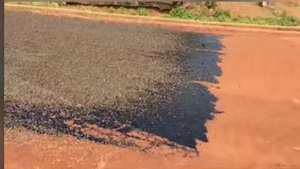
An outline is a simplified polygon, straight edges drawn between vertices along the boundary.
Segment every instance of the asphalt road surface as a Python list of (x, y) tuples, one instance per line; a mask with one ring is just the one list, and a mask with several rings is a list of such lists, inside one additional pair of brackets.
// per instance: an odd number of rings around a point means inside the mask
[(164, 143), (173, 146), (173, 144), (186, 146), (195, 149), (195, 138), (207, 141), (205, 123), (213, 118), (215, 97), (202, 84), (195, 84), (191, 81), (199, 81), (216, 83), (215, 77), (221, 74), (218, 64), (218, 52), (221, 48), (218, 35), (202, 34), (172, 31), (163, 28), (121, 24), (96, 22), (84, 20), (50, 17), (25, 13), (7, 12), (5, 16), (5, 77), (6, 127), (22, 126), (38, 132), (51, 134), (55, 133), (70, 134), (79, 138), (86, 138), (98, 142), (125, 145), (131, 145), (136, 143), (124, 143), (110, 139), (105, 139), (93, 136), (69, 127), (63, 122), (67, 120), (82, 126), (86, 123), (104, 128), (117, 129), (124, 133), (137, 129), (166, 139), (173, 143)]
[[(190, 169), (206, 168), (229, 169), (300, 169), (300, 138), (299, 134), (300, 102), (300, 56), (300, 38), (298, 33), (263, 31), (253, 32), (239, 31), (225, 32), (187, 27), (183, 30), (131, 24), (105, 23), (97, 21), (40, 15), (7, 10), (5, 14), (5, 162), (7, 169), (38, 168), (48, 169), (56, 168), (60, 169), (71, 168), (121, 169), (126, 168), (139, 169), (143, 168)], [(215, 109), (223, 114), (213, 113)]]

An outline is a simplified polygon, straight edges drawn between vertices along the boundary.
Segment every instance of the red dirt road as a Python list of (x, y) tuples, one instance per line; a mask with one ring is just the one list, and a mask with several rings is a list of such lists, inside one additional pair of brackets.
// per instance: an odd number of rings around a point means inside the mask
[(215, 161), (224, 161), (225, 165), (219, 166), (229, 166), (235, 164), (241, 169), (240, 165), (246, 168), (300, 168), (300, 134), (300, 126), (299, 122), (300, 114), (300, 70), (299, 66), (300, 60), (299, 54), (300, 50), (300, 38), (296, 36), (286, 36), (267, 34), (261, 34), (242, 33), (238, 34), (232, 34), (222, 41), (225, 46), (222, 64), (221, 64), (223, 75), (219, 78), (221, 90), (213, 90), (213, 92), (219, 99), (217, 104), (217, 108), (226, 112), (219, 116), (208, 124), (208, 133), (210, 142), (202, 147), (203, 162), (208, 162), (208, 166), (216, 165), (217, 163), (211, 163), (211, 159), (216, 159)]
[(226, 47), (222, 50), (221, 63), (222, 75), (219, 79), (218, 88), (210, 87), (211, 92), (218, 98), (217, 109), (224, 112), (216, 117), (207, 124), (209, 143), (199, 143), (197, 148), (200, 152), (200, 157), (183, 157), (181, 153), (165, 156), (166, 150), (162, 149), (147, 153), (126, 148), (122, 149), (109, 145), (96, 144), (69, 137), (58, 137), (32, 134), (25, 131), (6, 131), (5, 139), (5, 159), (6, 169), (59, 169), (74, 168), (79, 169), (83, 168), (108, 169), (122, 169), (126, 168), (137, 169), (150, 169), (154, 168), (175, 169), (281, 169), (300, 169), (300, 163), (300, 84), (300, 56), (300, 36), (295, 34), (283, 34), (239, 32), (217, 32), (226, 35), (222, 40), (222, 44)]

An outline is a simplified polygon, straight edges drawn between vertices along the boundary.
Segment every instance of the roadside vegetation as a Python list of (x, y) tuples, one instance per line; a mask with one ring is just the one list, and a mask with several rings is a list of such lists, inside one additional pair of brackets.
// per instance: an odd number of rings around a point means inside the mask
[(188, 19), (203, 21), (205, 21), (210, 22), (208, 21), (217, 22), (229, 22), (233, 23), (250, 24), (274, 25), (287, 26), (296, 26), (300, 25), (300, 20), (292, 16), (285, 13), (280, 14), (276, 14), (272, 17), (265, 18), (261, 17), (232, 17), (229, 11), (219, 9), (213, 10), (212, 9), (210, 13), (206, 12), (203, 12), (197, 13), (191, 10), (184, 9), (183, 7), (179, 6), (169, 12), (166, 16), (167, 17), (175, 18)]
[(272, 16), (264, 17), (238, 16), (232, 16), (229, 10), (220, 9), (216, 3), (212, 1), (206, 1), (208, 2), (198, 3), (187, 6), (181, 5), (177, 6), (170, 10), (166, 11), (160, 11), (152, 9), (141, 7), (137, 8), (119, 7), (113, 7), (85, 6), (70, 6), (65, 3), (41, 2), (22, 2), (17, 4), (36, 6), (58, 7), (65, 8), (77, 8), (86, 10), (102, 12), (114, 14), (134, 15), (141, 16), (151, 16), (171, 18), (185, 19), (201, 21), (208, 22), (222, 22), (242, 24), (251, 24), (268, 25), (291, 26), (300, 26), (300, 19), (297, 18), (285, 12), (278, 13), (274, 11)]

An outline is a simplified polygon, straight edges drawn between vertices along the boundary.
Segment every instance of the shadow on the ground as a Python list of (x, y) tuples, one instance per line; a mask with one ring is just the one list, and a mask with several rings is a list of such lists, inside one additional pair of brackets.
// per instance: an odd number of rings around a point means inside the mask
[[(155, 90), (147, 91), (140, 96), (145, 98), (141, 101), (136, 100), (131, 102), (131, 107), (125, 110), (111, 109), (88, 109), (67, 107), (65, 108), (53, 108), (45, 106), (41, 107), (37, 106), (31, 106), (10, 102), (5, 102), (5, 127), (24, 127), (39, 133), (54, 134), (60, 133), (70, 135), (79, 138), (85, 138), (95, 142), (110, 144), (114, 144), (120, 146), (129, 146), (134, 145), (144, 150), (156, 146), (165, 145), (171, 147), (185, 147), (189, 149), (195, 149), (196, 139), (206, 142), (208, 141), (206, 136), (207, 130), (204, 123), (213, 118), (215, 111), (215, 103), (217, 99), (205, 86), (198, 83), (193, 83), (193, 81), (197, 81), (213, 83), (217, 83), (216, 77), (221, 75), (221, 71), (217, 64), (220, 60), (220, 53), (219, 52), (222, 48), (220, 41), (221, 36), (204, 34), (182, 33), (184, 48), (180, 53), (182, 56), (180, 61), (183, 76), (188, 77), (181, 84), (157, 84)], [(104, 129), (108, 129), (125, 137), (123, 138), (133, 138), (133, 140), (119, 140), (110, 135), (92, 134), (83, 130), (92, 125)], [(134, 131), (142, 132), (150, 134), (145, 137), (138, 134), (134, 136), (129, 134)], [(148, 145), (137, 145), (134, 140), (141, 139), (145, 140)]]

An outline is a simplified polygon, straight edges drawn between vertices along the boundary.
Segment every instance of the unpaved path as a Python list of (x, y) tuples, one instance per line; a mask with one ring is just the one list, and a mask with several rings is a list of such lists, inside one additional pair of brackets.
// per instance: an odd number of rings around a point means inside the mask
[[(217, 109), (224, 112), (208, 123), (208, 143), (197, 142), (196, 148), (200, 151), (200, 156), (185, 156), (182, 152), (174, 153), (173, 149), (170, 156), (169, 148), (157, 148), (150, 152), (143, 152), (129, 148), (120, 148), (110, 145), (104, 145), (76, 139), (68, 136), (57, 137), (49, 135), (40, 135), (21, 130), (7, 130), (5, 137), (5, 158), (6, 168), (41, 168), (46, 169), (55, 168), (59, 169), (72, 168), (94, 168), (99, 169), (112, 168), (116, 169), (129, 168), (149, 169), (154, 168), (187, 169), (210, 168), (251, 169), (256, 168), (261, 169), (280, 168), (285, 169), (289, 168), (296, 169), (300, 168), (300, 126), (299, 122), (300, 116), (300, 69), (299, 65), (300, 39), (299, 35), (293, 34), (283, 34), (239, 32), (213, 32), (223, 35), (221, 42), (224, 47), (221, 53), (221, 64), (222, 76), (218, 78), (220, 83), (212, 86), (208, 85), (211, 92), (218, 98)], [(192, 30), (198, 32), (205, 32), (205, 30)]]
[[(300, 50), (300, 40), (299, 36), (286, 36), (267, 34), (236, 33), (224, 38), (223, 43), (226, 47), (223, 51), (221, 68), (222, 67), (223, 75), (219, 78), (221, 90), (213, 90), (213, 93), (218, 97), (217, 108), (225, 112), (207, 125), (209, 138), (210, 142), (202, 147), (203, 156), (202, 161), (210, 161), (210, 159), (218, 159), (227, 163), (226, 166), (233, 164), (250, 168), (300, 168), (300, 153), (299, 149), (300, 143), (300, 135), (298, 134), (300, 130), (299, 120), (300, 116), (300, 70), (299, 66), (300, 60), (299, 54)], [(208, 162), (208, 166), (213, 165)]]

